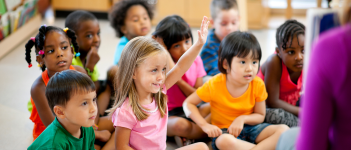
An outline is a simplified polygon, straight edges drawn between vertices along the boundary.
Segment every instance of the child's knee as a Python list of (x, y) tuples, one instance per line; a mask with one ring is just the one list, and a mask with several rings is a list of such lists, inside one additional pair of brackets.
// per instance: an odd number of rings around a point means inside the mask
[(174, 132), (179, 133), (190, 133), (192, 128), (191, 122), (187, 120), (182, 118), (183, 119), (178, 119), (176, 123), (174, 124), (172, 128)]
[(210, 148), (203, 142), (197, 142), (199, 143), (195, 143), (198, 150), (199, 149), (203, 150), (207, 150)]
[(287, 125), (283, 124), (279, 124), (281, 125), (277, 125), (276, 130), (277, 133), (281, 134), (286, 131), (290, 129)]
[(237, 141), (237, 140), (233, 135), (229, 134), (223, 134), (221, 135), (217, 138), (215, 142), (216, 146), (220, 149), (224, 149), (226, 148), (233, 147)]

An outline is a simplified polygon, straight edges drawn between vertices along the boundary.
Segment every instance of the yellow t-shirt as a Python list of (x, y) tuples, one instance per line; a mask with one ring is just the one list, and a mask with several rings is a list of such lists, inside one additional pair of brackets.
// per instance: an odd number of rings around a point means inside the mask
[(231, 124), (238, 116), (243, 115), (248, 115), (252, 113), (256, 102), (261, 102), (267, 99), (268, 94), (267, 94), (264, 82), (263, 83), (262, 79), (256, 76), (250, 83), (248, 88), (244, 94), (239, 97), (235, 98), (232, 97), (226, 87), (226, 75), (221, 73), (212, 78), (208, 81), (201, 87), (197, 89), (196, 94), (205, 102), (209, 102), (211, 107), (211, 123), (221, 128), (228, 128)]

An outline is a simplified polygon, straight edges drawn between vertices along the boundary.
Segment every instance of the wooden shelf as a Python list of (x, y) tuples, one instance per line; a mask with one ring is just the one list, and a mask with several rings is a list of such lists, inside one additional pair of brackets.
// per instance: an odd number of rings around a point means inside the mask
[(32, 18), (26, 23), (0, 42), (0, 58), (1, 58), (7, 54), (9, 52), (15, 48), (23, 42), (23, 41), (28, 40), (31, 35), (38, 30), (42, 22), (42, 20), (40, 14), (38, 14)]

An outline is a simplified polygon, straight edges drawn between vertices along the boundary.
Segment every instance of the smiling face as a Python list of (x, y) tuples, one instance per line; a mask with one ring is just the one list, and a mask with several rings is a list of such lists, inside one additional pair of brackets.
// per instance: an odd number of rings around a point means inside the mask
[(164, 82), (166, 77), (167, 55), (163, 52), (162, 51), (161, 53), (157, 53), (152, 55), (144, 60), (140, 65), (138, 65), (134, 72), (133, 77), (134, 82), (136, 86), (138, 93), (145, 93), (143, 94), (155, 93), (159, 92), (161, 85), (165, 83)]
[(293, 39), (290, 38), (286, 44), (286, 49), (284, 50), (281, 45), (280, 48), (276, 50), (276, 51), (278, 55), (282, 60), (283, 62), (287, 67), (290, 72), (301, 72), (303, 68), (304, 49), (304, 42), (305, 36), (302, 34), (297, 35), (299, 36), (293, 36)]
[(73, 50), (70, 46), (70, 42), (65, 33), (56, 31), (51, 31), (47, 33), (46, 32), (45, 39), (43, 49), (44, 53), (44, 57), (43, 59), (41, 54), (37, 56), (37, 60), (40, 65), (45, 65), (47, 68), (49, 75), (50, 76), (51, 76), (57, 72), (58, 72), (69, 69), (70, 66), (72, 62), (73, 56)]
[(191, 38), (187, 38), (189, 39), (185, 39), (181, 41), (177, 42), (173, 44), (172, 45), (169, 50), (168, 50), (172, 57), (175, 63), (176, 62), (177, 62), (182, 55), (192, 46), (192, 43)]
[(63, 108), (62, 110), (67, 121), (76, 126), (90, 127), (93, 125), (97, 114), (96, 94), (95, 90), (87, 93), (83, 92), (79, 92), (72, 95), (70, 99)]
[(77, 38), (77, 42), (81, 51), (88, 53), (91, 48), (92, 47), (96, 47), (96, 49), (98, 49), (100, 45), (101, 41), (100, 34), (100, 29), (99, 24), (97, 20), (89, 20), (82, 22), (78, 25), (80, 26), (76, 32)]
[(233, 8), (232, 9), (226, 10), (222, 10), (218, 12), (216, 18), (212, 20), (211, 19), (211, 23), (215, 29), (215, 34), (220, 41), (222, 41), (222, 39), (230, 33), (235, 31), (239, 30), (239, 11)]
[(249, 83), (254, 79), (257, 74), (259, 65), (259, 59), (256, 59), (252, 58), (252, 50), (246, 57), (242, 58), (235, 56), (232, 60), (230, 68), (228, 64), (229, 63), (223, 63), (223, 67), (225, 70), (226, 68), (228, 81), (233, 81), (237, 83), (242, 84), (244, 85)]
[(151, 21), (146, 9), (141, 5), (134, 5), (136, 6), (132, 6), (127, 10), (127, 14), (125, 20), (125, 25), (121, 27), (121, 30), (124, 35), (130, 40), (135, 37), (139, 36), (143, 36), (147, 35), (150, 31), (151, 27)]

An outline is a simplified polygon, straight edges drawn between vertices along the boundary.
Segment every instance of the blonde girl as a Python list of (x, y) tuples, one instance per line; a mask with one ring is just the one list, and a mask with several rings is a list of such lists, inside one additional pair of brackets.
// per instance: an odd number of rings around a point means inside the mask
[[(116, 75), (116, 100), (113, 107), (109, 110), (112, 121), (115, 127), (115, 141), (116, 149), (166, 149), (166, 142), (167, 124), (168, 116), (166, 90), (174, 85), (184, 74), (190, 67), (206, 41), (208, 24), (208, 20), (205, 16), (202, 21), (201, 27), (198, 33), (199, 39), (179, 60), (175, 66), (167, 73), (166, 71), (168, 63), (172, 64), (170, 57), (164, 47), (152, 39), (144, 37), (137, 37), (128, 42), (122, 53), (119, 63), (119, 68)], [(209, 149), (204, 143), (197, 143), (180, 149)]]

